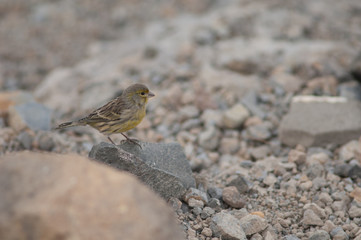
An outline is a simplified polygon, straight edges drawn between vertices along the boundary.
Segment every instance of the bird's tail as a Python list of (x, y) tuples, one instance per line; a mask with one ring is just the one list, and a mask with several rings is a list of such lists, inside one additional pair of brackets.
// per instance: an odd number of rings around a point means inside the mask
[(66, 122), (61, 124), (57, 127), (54, 129), (62, 129), (74, 126), (76, 126), (80, 125), (79, 122), (75, 121), (71, 121), (73, 122)]

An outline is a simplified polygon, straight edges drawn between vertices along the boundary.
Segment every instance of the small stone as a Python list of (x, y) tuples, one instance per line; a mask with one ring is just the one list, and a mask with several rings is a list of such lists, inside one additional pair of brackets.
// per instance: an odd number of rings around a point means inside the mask
[(209, 203), (208, 202), (208, 197), (206, 193), (198, 189), (194, 188), (189, 188), (185, 194), (184, 199), (187, 203), (188, 202), (190, 198), (194, 198), (194, 199), (202, 201), (205, 204)]
[(324, 165), (325, 163), (329, 162), (330, 158), (325, 152), (318, 152), (320, 153), (309, 154), (311, 155), (307, 156), (306, 163), (309, 167), (310, 166), (313, 164), (320, 164)]
[(192, 213), (196, 216), (199, 216), (202, 212), (202, 208), (197, 206), (192, 209)]
[(248, 192), (250, 188), (250, 184), (243, 176), (239, 175), (232, 175), (227, 181), (227, 186), (235, 186), (239, 192), (243, 194), (244, 193)]
[(360, 187), (356, 187), (350, 194), (350, 197), (354, 198), (356, 201), (361, 202), (361, 189)]
[(247, 236), (260, 232), (267, 228), (268, 225), (266, 220), (256, 215), (249, 214), (244, 217), (240, 219), (241, 225), (244, 231)]
[(34, 131), (40, 130), (44, 130), (46, 131), (51, 129), (51, 119), (52, 111), (43, 105), (35, 102), (30, 102), (22, 104), (9, 107), (9, 125), (17, 131), (20, 131), (28, 128)]
[(297, 236), (293, 235), (287, 235), (283, 237), (282, 240), (300, 240)]
[(361, 201), (360, 204), (355, 204), (353, 203), (348, 211), (350, 217), (353, 218), (357, 218), (361, 217)]
[(220, 236), (223, 238), (221, 239), (230, 240), (247, 240), (245, 233), (242, 228), (240, 220), (239, 220), (230, 214), (224, 212), (220, 212), (215, 215), (212, 219), (211, 227), (212, 231), (215, 235), (216, 236)]
[(204, 202), (200, 200), (198, 200), (194, 198), (189, 198), (187, 203), (189, 207), (193, 207), (192, 208), (196, 207), (203, 208), (204, 206)]
[(259, 233), (257, 233), (253, 235), (250, 239), (251, 240), (263, 240), (262, 234), (261, 236)]
[(49, 133), (47, 132), (40, 132), (36, 137), (36, 141), (39, 149), (45, 151), (53, 151), (51, 150), (55, 147), (55, 143), (53, 139)]
[(208, 150), (214, 150), (218, 147), (219, 143), (219, 137), (220, 133), (219, 132), (214, 126), (209, 126), (205, 131), (200, 133), (199, 136), (198, 140), (198, 144), (202, 147)]
[(212, 237), (212, 230), (209, 228), (203, 228), (202, 232), (200, 233), (207, 237)]
[(303, 224), (313, 226), (323, 226), (323, 222), (320, 217), (315, 214), (311, 209), (307, 209), (304, 213), (303, 218)]
[(222, 198), (222, 194), (223, 190), (221, 188), (215, 187), (209, 187), (207, 191), (211, 198), (215, 198), (220, 199)]
[(22, 131), (18, 136), (17, 138), (21, 145), (24, 149), (31, 149), (32, 147), (33, 140), (33, 136), (31, 135), (26, 131)]
[(182, 107), (179, 111), (179, 116), (182, 119), (186, 119), (195, 118), (199, 116), (199, 109), (196, 107), (192, 105)]
[(232, 186), (231, 186), (223, 189), (223, 194), (222, 198), (225, 203), (226, 203), (230, 206), (236, 208), (240, 208), (244, 207), (246, 203), (244, 199), (243, 200), (239, 192), (236, 187)]
[(208, 203), (207, 205), (212, 208), (216, 210), (216, 211), (220, 209), (221, 207), (221, 203), (219, 199), (215, 198), (211, 198)]
[(201, 119), (205, 124), (205, 126), (220, 126), (221, 124), (222, 118), (222, 114), (219, 110), (207, 109), (202, 113), (201, 118)]
[(256, 125), (248, 127), (246, 130), (247, 133), (249, 138), (252, 140), (258, 140), (263, 141), (261, 140), (266, 140), (271, 137), (271, 133), (267, 125), (263, 124), (258, 124), (260, 125)]
[(324, 209), (318, 206), (318, 205), (314, 203), (310, 203), (308, 204), (307, 204), (302, 208), (306, 209), (310, 209), (317, 215), (322, 218), (326, 218), (326, 214)]
[(246, 108), (241, 104), (238, 103), (231, 108), (224, 112), (222, 120), (222, 125), (227, 128), (231, 128), (231, 129), (240, 127), (243, 123), (250, 115), (250, 114), (247, 108)]
[(272, 174), (270, 174), (263, 180), (264, 181), (262, 182), (268, 186), (272, 186), (277, 182), (277, 178)]
[(353, 158), (355, 158), (356, 151), (357, 152), (361, 150), (360, 147), (359, 143), (357, 140), (353, 140), (349, 142), (341, 147), (339, 153), (339, 158), (340, 160), (346, 162), (344, 161), (349, 161)]
[(329, 194), (325, 192), (321, 192), (323, 193), (320, 193), (319, 198), (320, 201), (324, 203), (324, 204), (328, 206), (328, 205), (332, 204), (333, 200)]
[(347, 234), (346, 234), (342, 228), (343, 227), (337, 227), (333, 229), (330, 233), (330, 234), (332, 238), (332, 240), (348, 240), (349, 238)]
[(215, 212), (215, 210), (210, 207), (205, 207), (200, 215), (202, 219), (207, 219), (207, 218), (212, 216)]
[(288, 161), (291, 162), (298, 164), (296, 165), (301, 165), (305, 163), (306, 161), (306, 154), (303, 152), (296, 150), (291, 150), (288, 155)]
[(219, 151), (223, 154), (233, 154), (237, 152), (239, 150), (240, 146), (239, 140), (235, 138), (222, 138), (221, 143), (220, 141), (220, 146)]
[(256, 159), (256, 160), (265, 158), (266, 157), (270, 154), (271, 151), (269, 146), (265, 145), (260, 146), (251, 148), (250, 147), (248, 151), (252, 158)]

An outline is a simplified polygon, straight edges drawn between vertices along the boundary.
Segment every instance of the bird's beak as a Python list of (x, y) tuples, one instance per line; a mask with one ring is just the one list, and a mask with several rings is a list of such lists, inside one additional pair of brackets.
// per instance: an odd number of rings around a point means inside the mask
[(156, 95), (154, 93), (150, 92), (148, 92), (148, 98), (154, 97)]

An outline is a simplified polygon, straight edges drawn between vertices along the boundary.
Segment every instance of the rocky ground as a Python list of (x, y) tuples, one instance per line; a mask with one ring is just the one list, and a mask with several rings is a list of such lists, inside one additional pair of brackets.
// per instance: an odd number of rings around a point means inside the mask
[[(83, 127), (74, 128), (67, 131), (49, 131), (57, 124), (83, 115), (121, 93), (121, 89), (136, 81), (146, 84), (157, 96), (149, 102), (146, 119), (135, 129), (128, 134), (144, 142), (163, 143), (179, 142), (192, 169), (195, 182), (180, 199), (170, 197), (168, 202), (173, 208), (188, 239), (314, 239), (361, 239), (361, 4), (359, 0), (335, 1), (310, 0), (302, 1), (271, 0), (257, 1), (237, 0), (219, 1), (148, 1), (144, 3), (136, 1), (106, 1), (97, 4), (85, 0), (80, 7), (71, 1), (19, 1), (0, 2), (0, 41), (7, 43), (0, 46), (0, 84), (4, 90), (0, 95), (1, 130), (0, 155), (23, 150), (76, 153), (87, 157), (93, 146), (107, 139), (95, 130)], [(123, 136), (114, 136), (113, 140), (120, 141)]]

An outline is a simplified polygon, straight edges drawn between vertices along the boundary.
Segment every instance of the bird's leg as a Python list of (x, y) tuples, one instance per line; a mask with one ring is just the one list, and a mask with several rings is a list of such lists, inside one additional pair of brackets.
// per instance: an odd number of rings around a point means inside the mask
[(132, 139), (128, 138), (125, 134), (121, 133), (127, 140), (128, 141), (132, 142), (132, 143), (137, 145), (142, 149), (141, 145)]
[(109, 135), (108, 138), (113, 145), (116, 145), (110, 137)]

